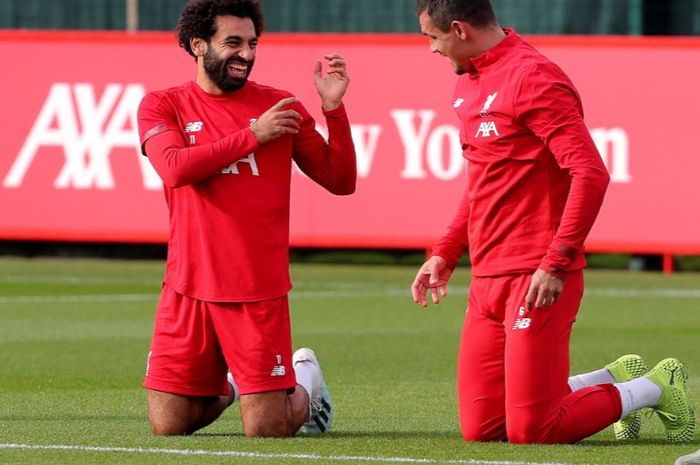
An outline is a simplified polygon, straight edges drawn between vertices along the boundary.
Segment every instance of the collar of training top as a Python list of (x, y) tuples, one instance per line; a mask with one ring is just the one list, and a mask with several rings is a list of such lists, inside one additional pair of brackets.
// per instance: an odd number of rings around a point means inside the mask
[(502, 41), (487, 51), (476, 57), (470, 59), (476, 70), (474, 74), (478, 74), (482, 72), (487, 68), (499, 62), (503, 58), (510, 53), (513, 48), (522, 40), (515, 30), (511, 28), (503, 28), (506, 36)]

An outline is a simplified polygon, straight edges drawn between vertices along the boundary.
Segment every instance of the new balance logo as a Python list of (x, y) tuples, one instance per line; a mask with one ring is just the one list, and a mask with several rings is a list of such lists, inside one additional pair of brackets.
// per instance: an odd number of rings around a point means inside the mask
[(203, 127), (203, 122), (199, 121), (194, 121), (196, 122), (188, 122), (185, 127), (184, 130), (186, 133), (190, 133), (197, 132), (201, 131)]
[(277, 377), (281, 376), (285, 376), (286, 372), (286, 369), (284, 365), (276, 365), (272, 370), (270, 374), (270, 376)]
[(496, 136), (500, 136), (500, 135), (496, 127), (495, 122), (492, 121), (488, 122), (484, 122), (480, 123), (480, 125), (475, 137), (479, 137), (486, 138), (491, 137), (493, 132)]
[(488, 96), (486, 102), (485, 102), (483, 107), (479, 113), (481, 117), (485, 117), (489, 114), (491, 105), (492, 105), (498, 94), (498, 91), (493, 94)]
[(458, 108), (464, 103), (464, 99), (462, 98), (458, 98), (454, 101), (453, 106), (454, 109)]
[(529, 328), (531, 324), (531, 318), (520, 318), (516, 319), (512, 328), (512, 330), (524, 330)]

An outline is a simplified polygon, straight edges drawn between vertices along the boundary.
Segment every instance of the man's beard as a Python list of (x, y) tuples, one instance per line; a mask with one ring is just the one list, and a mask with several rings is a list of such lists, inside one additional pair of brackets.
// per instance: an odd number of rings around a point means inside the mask
[[(220, 59), (209, 46), (204, 56), (204, 69), (210, 79), (216, 84), (218, 88), (225, 92), (230, 92), (238, 90), (244, 86), (254, 63), (254, 60), (248, 61), (242, 59), (238, 57), (232, 57), (227, 60)], [(230, 76), (228, 70), (228, 65), (235, 62), (248, 66), (247, 74), (242, 78)]]

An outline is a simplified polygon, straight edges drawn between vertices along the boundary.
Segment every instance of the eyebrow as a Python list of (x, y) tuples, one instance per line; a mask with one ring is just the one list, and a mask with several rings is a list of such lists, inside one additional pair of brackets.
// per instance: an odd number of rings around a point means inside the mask
[(258, 40), (258, 36), (252, 36), (251, 38), (245, 39), (244, 37), (236, 35), (232, 35), (234, 36), (229, 36), (225, 38), (224, 38), (222, 42), (243, 41), (248, 40), (249, 42), (256, 41)]

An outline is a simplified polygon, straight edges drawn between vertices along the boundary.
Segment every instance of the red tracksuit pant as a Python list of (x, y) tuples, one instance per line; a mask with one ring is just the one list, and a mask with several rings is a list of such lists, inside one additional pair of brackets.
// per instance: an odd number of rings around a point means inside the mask
[(470, 286), (469, 305), (465, 318), (459, 352), (458, 375), (459, 416), (464, 441), (509, 441), (513, 443), (574, 443), (603, 429), (619, 419), (621, 412), (621, 401), (618, 391), (611, 384), (588, 387), (572, 393), (568, 385), (570, 336), (583, 293), (583, 273), (579, 270), (570, 273), (565, 282), (563, 292), (556, 304), (546, 309), (537, 308), (527, 314), (524, 309), (531, 274), (523, 274), (484, 278), (474, 277)]

